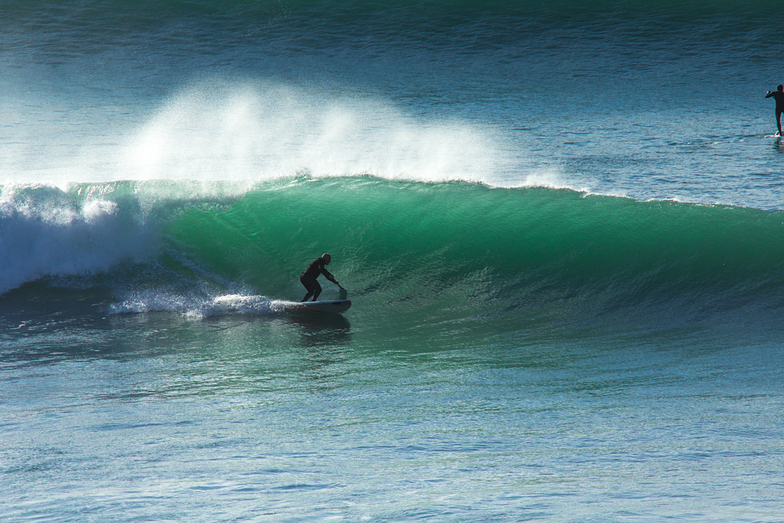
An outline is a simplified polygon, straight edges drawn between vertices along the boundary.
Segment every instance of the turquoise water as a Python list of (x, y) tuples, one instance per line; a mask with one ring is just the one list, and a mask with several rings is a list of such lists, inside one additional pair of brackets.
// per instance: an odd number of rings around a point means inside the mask
[[(775, 136), (774, 104), (763, 95), (778, 84), (780, 8), (776, 3), (522, 2), (506, 7), (475, 2), (331, 2), (5, 3), (0, 10), (0, 407), (0, 521), (341, 521), (776, 522), (782, 512), (782, 326), (784, 271), (781, 140)], [(324, 251), (353, 305), (344, 315), (290, 315), (281, 310), (282, 301), (302, 298), (299, 272)], [(325, 299), (337, 298), (338, 288), (322, 280)]]

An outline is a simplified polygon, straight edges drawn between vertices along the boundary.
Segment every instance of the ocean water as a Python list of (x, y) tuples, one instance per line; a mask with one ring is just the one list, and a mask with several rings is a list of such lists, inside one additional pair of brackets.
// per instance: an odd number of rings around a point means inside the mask
[[(379, 3), (363, 1), (104, 1), (37, 2), (7, 0), (0, 10), (0, 521), (119, 521), (290, 522), (311, 521), (782, 522), (784, 500), (784, 145), (776, 135), (774, 104), (764, 93), (784, 81), (779, 37), (784, 17), (778, 2), (577, 1), (491, 3), (474, 0)], [(298, 273), (324, 251), (354, 306), (343, 315), (292, 315), (282, 304), (304, 296)], [(338, 287), (323, 281), (325, 300), (338, 297)]]

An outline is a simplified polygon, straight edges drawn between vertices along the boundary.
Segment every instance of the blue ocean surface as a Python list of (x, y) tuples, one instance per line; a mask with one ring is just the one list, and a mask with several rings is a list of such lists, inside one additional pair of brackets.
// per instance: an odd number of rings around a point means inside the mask
[[(784, 145), (776, 134), (775, 103), (764, 95), (784, 81), (779, 37), (784, 17), (778, 2), (565, 1), (493, 3), (476, 1), (102, 1), (37, 2), (7, 0), (0, 10), (0, 521), (403, 522), (535, 521), (558, 522), (781, 522), (784, 511), (784, 363)], [(324, 252), (353, 306), (343, 314), (291, 314), (284, 305), (305, 295), (299, 272)], [(339, 288), (321, 278), (324, 299), (337, 299)]]

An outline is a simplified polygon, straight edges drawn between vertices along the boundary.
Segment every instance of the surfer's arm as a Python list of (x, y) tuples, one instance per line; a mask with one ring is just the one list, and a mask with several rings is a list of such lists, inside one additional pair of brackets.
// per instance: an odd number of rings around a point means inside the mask
[(323, 270), (322, 268), (322, 273), (327, 279), (328, 280), (334, 283), (339, 286), (339, 284), (332, 274), (330, 273), (324, 268)]
[(774, 92), (775, 91), (767, 91), (766, 96), (766, 98), (769, 98), (773, 96)]

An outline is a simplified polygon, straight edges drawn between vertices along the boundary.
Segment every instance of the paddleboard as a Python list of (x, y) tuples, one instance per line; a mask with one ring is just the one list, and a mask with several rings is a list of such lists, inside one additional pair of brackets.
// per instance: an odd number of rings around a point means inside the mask
[(347, 311), (351, 306), (351, 300), (314, 301), (293, 303), (286, 304), (283, 309), (288, 312), (311, 312), (334, 313), (341, 313)]

